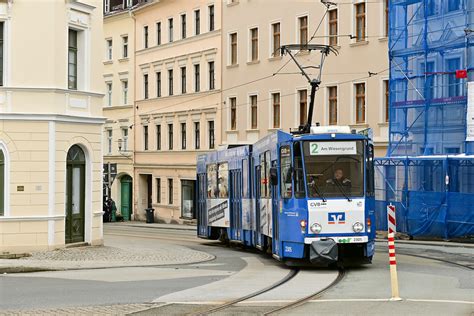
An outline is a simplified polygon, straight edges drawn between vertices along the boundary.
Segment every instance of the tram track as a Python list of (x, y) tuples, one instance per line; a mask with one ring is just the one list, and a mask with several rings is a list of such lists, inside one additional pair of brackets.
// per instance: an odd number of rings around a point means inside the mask
[(434, 257), (425, 256), (416, 254), (412, 254), (407, 252), (399, 251), (399, 249), (396, 253), (400, 255), (407, 256), (415, 257), (425, 259), (437, 261), (445, 263), (463, 268), (470, 270), (474, 270), (474, 267), (456, 262), (440, 258)]
[[(201, 316), (210, 315), (227, 309), (232, 307), (237, 304), (271, 291), (283, 285), (288, 282), (295, 277), (298, 273), (300, 269), (293, 269), (287, 276), (276, 283), (268, 287), (263, 289), (239, 298), (222, 304), (218, 306), (211, 308), (207, 310), (196, 313), (188, 314), (188, 316)], [(285, 312), (293, 308), (297, 307), (317, 298), (340, 282), (344, 278), (345, 274), (345, 270), (341, 268), (338, 272), (336, 279), (327, 286), (320, 290), (312, 294), (296, 300), (292, 302), (271, 310), (262, 314), (263, 315), (273, 315), (281, 312)]]

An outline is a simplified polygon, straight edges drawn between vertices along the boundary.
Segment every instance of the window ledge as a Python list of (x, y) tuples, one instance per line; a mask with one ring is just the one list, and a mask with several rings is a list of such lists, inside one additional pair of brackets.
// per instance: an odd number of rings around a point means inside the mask
[(280, 130), (280, 127), (276, 128), (268, 128), (267, 130), (270, 132), (276, 131)]
[(238, 62), (237, 64), (231, 64), (226, 66), (227, 69), (235, 68), (239, 66)]
[(259, 129), (257, 128), (255, 129), (246, 129), (246, 132), (259, 132)]
[(381, 127), (386, 127), (390, 124), (387, 122), (384, 122), (376, 124)]
[(369, 124), (365, 123), (353, 123), (355, 124), (351, 124), (350, 127), (353, 128), (353, 127), (356, 128), (368, 128), (369, 126)]
[(388, 37), (382, 37), (377, 40), (380, 42), (388, 42)]
[(369, 41), (357, 41), (359, 42), (355, 41), (357, 42), (350, 43), (350, 47), (355, 47), (367, 45), (369, 44)]
[(260, 62), (260, 60), (257, 60), (253, 61), (249, 61), (248, 60), (247, 65), (252, 65), (261, 63)]
[(278, 61), (282, 59), (282, 56), (272, 56), (268, 58), (268, 61)]
[(129, 60), (129, 59), (127, 56), (126, 58), (122, 58), (118, 60), (118, 61), (122, 63), (123, 62), (128, 62)]
[(108, 65), (113, 64), (113, 60), (108, 60), (103, 62), (104, 65)]
[(227, 3), (227, 7), (230, 7), (235, 6), (239, 4), (239, 1), (235, 1), (233, 2)]
[(239, 132), (236, 128), (236, 130), (226, 130), (226, 133), (229, 134), (237, 134)]

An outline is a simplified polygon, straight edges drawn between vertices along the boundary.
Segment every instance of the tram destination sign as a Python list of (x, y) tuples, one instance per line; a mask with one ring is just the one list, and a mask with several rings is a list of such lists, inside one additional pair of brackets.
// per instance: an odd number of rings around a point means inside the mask
[(357, 141), (344, 142), (310, 142), (310, 155), (353, 155), (357, 154)]

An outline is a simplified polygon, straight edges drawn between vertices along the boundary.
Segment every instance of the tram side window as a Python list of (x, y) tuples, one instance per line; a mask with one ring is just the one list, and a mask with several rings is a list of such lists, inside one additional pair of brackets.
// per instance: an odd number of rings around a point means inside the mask
[(270, 196), (270, 184), (269, 177), (271, 164), (270, 157), (270, 152), (268, 151), (260, 155), (260, 198), (269, 198)]
[(374, 150), (373, 145), (368, 145), (367, 147), (366, 160), (367, 161), (366, 166), (366, 175), (367, 173), (366, 180), (367, 178), (366, 186), (367, 196), (374, 196), (375, 194), (374, 172)]
[(210, 198), (217, 198), (218, 194), (217, 177), (217, 166), (216, 164), (212, 164), (207, 166), (207, 197)]
[(247, 198), (249, 198), (249, 175), (248, 160), (246, 159), (245, 158), (242, 162), (242, 197)]
[(281, 181), (281, 196), (284, 198), (291, 198), (292, 194), (292, 180), (291, 155), (291, 151), (289, 146), (284, 146), (280, 148), (280, 159)]
[(303, 169), (302, 153), (300, 143), (298, 142), (296, 143), (295, 143), (293, 148), (294, 158), (294, 165), (295, 197), (298, 198), (304, 198), (305, 196), (304, 174)]
[(228, 198), (229, 194), (228, 187), (229, 183), (228, 178), (229, 180), (229, 176), (228, 163), (222, 163), (218, 165), (218, 185), (219, 195), (218, 193), (219, 198)]

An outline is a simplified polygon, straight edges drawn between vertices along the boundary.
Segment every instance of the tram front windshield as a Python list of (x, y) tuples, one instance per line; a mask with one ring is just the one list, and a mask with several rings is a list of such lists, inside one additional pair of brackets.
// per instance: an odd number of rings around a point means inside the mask
[(303, 143), (307, 189), (308, 196), (314, 198), (346, 198), (349, 200), (354, 197), (360, 197), (364, 195), (364, 150), (363, 141), (306, 141)]

